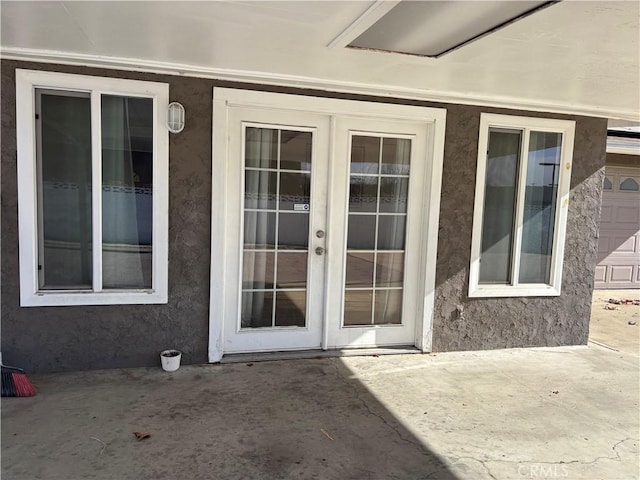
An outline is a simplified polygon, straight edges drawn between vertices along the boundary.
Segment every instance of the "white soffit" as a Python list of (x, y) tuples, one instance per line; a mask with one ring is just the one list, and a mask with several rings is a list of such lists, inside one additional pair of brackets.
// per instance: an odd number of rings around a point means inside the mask
[(369, 25), (359, 20), (369, 10), (371, 24), (391, 9), (395, 2), (348, 1), (166, 2), (16, 2), (3, 0), (0, 4), (1, 22), (1, 55), (5, 58), (89, 65), (226, 79), (448, 102), (553, 111), (638, 120), (640, 109), (640, 1), (578, 1), (566, 0), (520, 20), (437, 59), (343, 48), (338, 39), (354, 25), (364, 31)]

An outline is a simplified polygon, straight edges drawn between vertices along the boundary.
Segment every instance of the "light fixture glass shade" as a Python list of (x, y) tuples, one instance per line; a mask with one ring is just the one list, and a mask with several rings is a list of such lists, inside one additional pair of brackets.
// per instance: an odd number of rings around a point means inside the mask
[(182, 104), (177, 102), (173, 102), (168, 105), (168, 115), (167, 124), (168, 128), (171, 133), (180, 133), (184, 129), (185, 123), (185, 110)]

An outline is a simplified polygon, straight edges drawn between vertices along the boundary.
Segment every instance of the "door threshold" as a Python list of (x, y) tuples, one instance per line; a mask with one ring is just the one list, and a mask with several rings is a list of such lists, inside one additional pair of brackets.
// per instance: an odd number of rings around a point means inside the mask
[(353, 356), (371, 356), (388, 355), (411, 354), (418, 354), (422, 353), (418, 348), (411, 346), (396, 347), (351, 349), (313, 350), (287, 351), (225, 354), (219, 362), (222, 364), (272, 361), (281, 360), (291, 360), (317, 358), (350, 357)]

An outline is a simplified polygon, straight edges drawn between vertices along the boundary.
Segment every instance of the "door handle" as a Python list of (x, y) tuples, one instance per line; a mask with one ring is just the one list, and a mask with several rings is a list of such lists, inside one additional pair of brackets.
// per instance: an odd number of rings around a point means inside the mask
[(325, 249), (324, 248), (319, 246), (320, 247), (316, 247), (315, 251), (316, 255), (323, 255), (325, 253)]

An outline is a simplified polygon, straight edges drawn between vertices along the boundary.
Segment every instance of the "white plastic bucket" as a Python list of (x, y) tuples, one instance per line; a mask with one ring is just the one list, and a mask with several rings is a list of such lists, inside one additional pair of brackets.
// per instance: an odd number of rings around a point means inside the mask
[(178, 350), (170, 349), (161, 352), (161, 361), (163, 370), (169, 372), (176, 371), (180, 367), (181, 357), (182, 353)]

